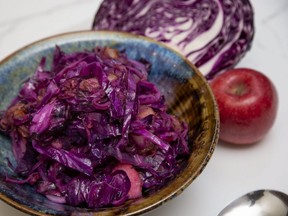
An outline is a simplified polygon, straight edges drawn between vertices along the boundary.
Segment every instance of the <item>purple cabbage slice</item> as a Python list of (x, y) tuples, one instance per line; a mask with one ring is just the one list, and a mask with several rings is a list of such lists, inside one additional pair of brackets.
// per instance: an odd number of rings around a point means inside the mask
[(211, 79), (218, 73), (234, 66), (239, 62), (251, 47), (254, 35), (254, 15), (253, 8), (249, 0), (140, 0), (104, 0), (101, 5), (95, 16), (92, 29), (97, 30), (118, 30), (146, 36), (150, 37), (167, 44), (179, 51), (198, 67), (201, 72), (205, 75), (207, 79)]
[[(160, 93), (156, 86), (148, 81), (149, 65), (136, 60), (128, 59), (125, 53), (106, 47), (97, 47), (90, 51), (84, 51), (72, 53), (64, 53), (60, 48), (56, 46), (52, 63), (51, 70), (45, 70), (45, 58), (42, 59), (34, 74), (21, 87), (18, 95), (13, 100), (8, 108), (0, 113), (0, 131), (10, 136), (13, 153), (17, 166), (12, 168), (19, 177), (15, 178), (7, 176), (7, 181), (18, 184), (30, 184), (34, 186), (36, 191), (54, 202), (91, 208), (97, 208), (121, 205), (127, 200), (149, 195), (164, 186), (180, 171), (189, 155), (190, 151), (188, 144), (188, 128), (186, 124), (167, 112), (164, 98)], [(137, 179), (138, 183), (132, 180)], [(128, 165), (129, 170), (125, 169)]]

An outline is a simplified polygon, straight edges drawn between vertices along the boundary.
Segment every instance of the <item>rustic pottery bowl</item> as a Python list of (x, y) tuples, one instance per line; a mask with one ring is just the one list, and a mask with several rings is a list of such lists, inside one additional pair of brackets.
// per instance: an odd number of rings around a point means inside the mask
[(32, 215), (134, 215), (138, 215), (150, 211), (179, 194), (203, 171), (213, 152), (218, 139), (219, 127), (219, 119), (216, 104), (212, 93), (205, 79), (195, 66), (194, 66), (187, 60), (183, 56), (162, 44), (147, 38), (126, 33), (103, 31), (86, 31), (63, 34), (41, 40), (25, 47), (12, 54), (0, 62), (0, 110), (4, 110), (16, 95), (22, 82), (34, 72), (42, 56), (46, 56), (49, 64), (56, 44), (66, 52), (80, 51), (86, 49), (91, 49), (97, 46), (107, 46), (125, 51), (129, 58), (136, 59), (144, 58), (152, 64), (151, 74), (149, 76), (149, 80), (155, 83), (166, 97), (169, 109), (173, 113), (189, 124), (189, 145), (191, 149), (191, 155), (186, 166), (178, 176), (165, 187), (149, 197), (144, 197), (132, 202), (130, 201), (118, 207), (100, 209), (96, 211), (91, 209), (73, 207), (63, 204), (55, 204), (43, 196), (35, 192), (34, 188), (28, 185), (20, 185), (9, 183), (5, 181), (5, 176), (14, 175), (7, 162), (8, 157), (13, 165), (14, 160), (10, 145), (10, 140), (5, 136), (0, 134), (0, 197), (3, 201), (20, 210)]

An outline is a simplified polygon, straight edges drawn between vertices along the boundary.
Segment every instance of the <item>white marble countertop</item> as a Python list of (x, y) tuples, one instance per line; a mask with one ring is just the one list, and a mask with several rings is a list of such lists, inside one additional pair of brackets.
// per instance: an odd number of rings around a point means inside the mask
[[(190, 215), (201, 216), (214, 216), (231, 200), (251, 190), (263, 188), (272, 188), (288, 193), (288, 146), (287, 141), (288, 119), (288, 41), (288, 30), (287, 26), (288, 16), (288, 0), (251, 0), (255, 10), (256, 32), (252, 48), (239, 65), (259, 70), (269, 76), (276, 86), (279, 96), (279, 105), (278, 116), (273, 128), (263, 141), (250, 147), (238, 148), (226, 146), (219, 143), (208, 165), (201, 175), (179, 196), (161, 207), (149, 213), (150, 216), (172, 216), (177, 215), (186, 216)], [(101, 1), (97, 0), (24, 0), (0, 0), (0, 60), (16, 50), (36, 40), (56, 34), (71, 31), (90, 29), (93, 21), (94, 15)], [(0, 216), (22, 216), (26, 215), (0, 201)]]

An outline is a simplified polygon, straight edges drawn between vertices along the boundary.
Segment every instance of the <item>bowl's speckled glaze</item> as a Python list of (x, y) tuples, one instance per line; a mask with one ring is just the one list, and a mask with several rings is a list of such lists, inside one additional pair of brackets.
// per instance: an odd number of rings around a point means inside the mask
[(192, 150), (187, 166), (178, 176), (165, 187), (156, 193), (146, 198), (142, 198), (135, 201), (130, 201), (121, 206), (97, 210), (73, 207), (66, 205), (53, 203), (40, 194), (36, 193), (33, 187), (26, 185), (18, 185), (5, 182), (5, 175), (14, 175), (7, 162), (7, 157), (12, 163), (15, 163), (8, 138), (0, 134), (0, 198), (4, 201), (18, 209), (32, 215), (73, 215), (77, 216), (96, 215), (138, 215), (150, 211), (179, 194), (202, 172), (210, 158), (214, 150), (218, 140), (219, 130), (219, 119), (217, 107), (212, 93), (207, 82), (200, 72), (187, 60), (180, 54), (162, 44), (147, 38), (126, 33), (106, 31), (83, 31), (79, 32), (68, 33), (47, 38), (27, 46), (12, 54), (0, 62), (0, 110), (4, 110), (8, 106), (12, 99), (17, 93), (22, 82), (34, 72), (42, 57), (46, 55), (49, 65), (56, 44), (66, 52), (80, 51), (86, 49), (90, 50), (96, 46), (109, 46), (125, 52), (129, 58), (136, 59), (143, 58), (151, 62), (152, 66), (151, 72), (149, 76), (150, 81), (156, 83), (160, 90), (165, 96), (168, 104), (169, 110), (180, 118), (188, 123), (189, 127), (189, 144)]

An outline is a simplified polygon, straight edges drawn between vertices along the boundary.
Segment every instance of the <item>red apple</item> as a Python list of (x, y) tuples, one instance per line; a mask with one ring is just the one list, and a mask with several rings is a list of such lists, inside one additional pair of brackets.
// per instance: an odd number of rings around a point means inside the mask
[(278, 104), (278, 96), (275, 87), (269, 78), (263, 74), (261, 72), (246, 68), (239, 68), (237, 69), (232, 69), (222, 73), (215, 77), (210, 83), (213, 92), (217, 101), (220, 115), (220, 139), (226, 142), (236, 144), (250, 144), (255, 143), (263, 139), (272, 126), (276, 117)]

